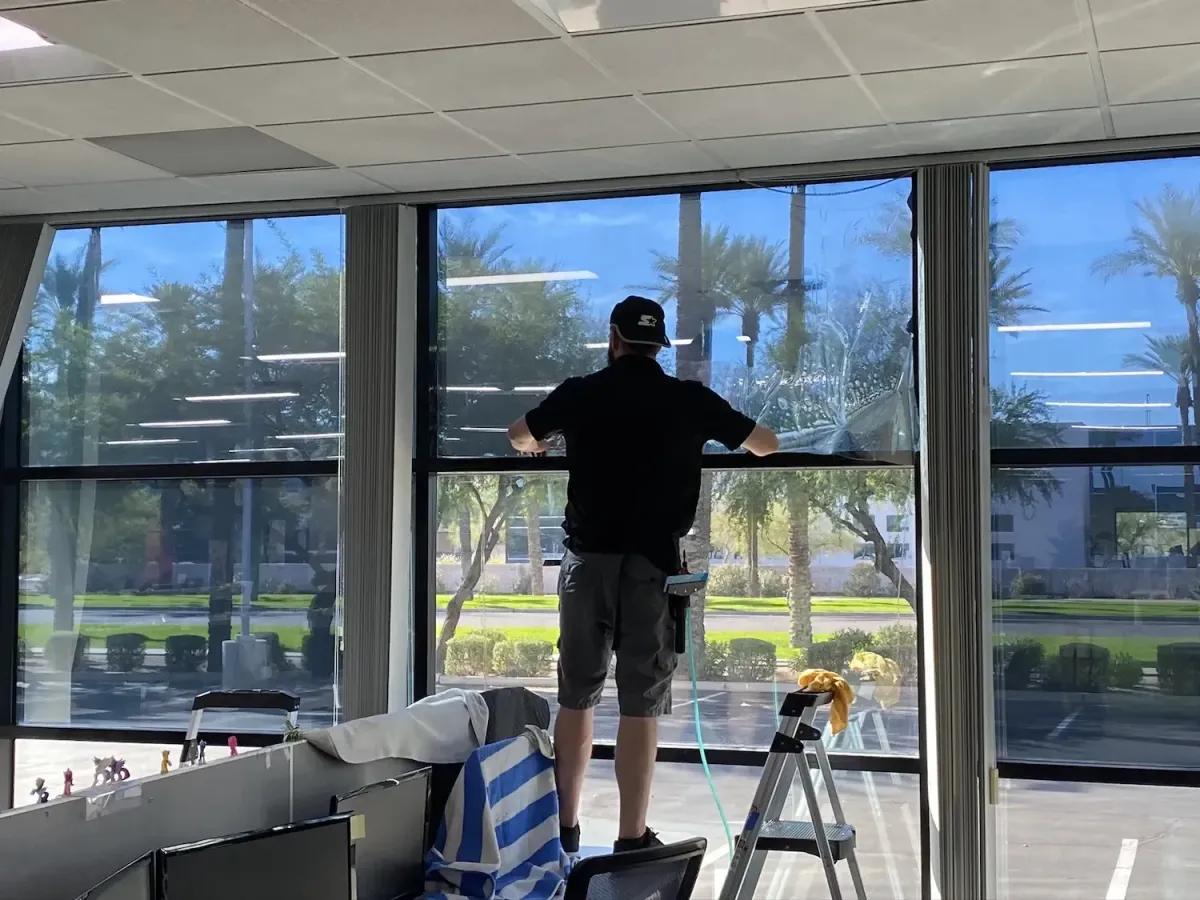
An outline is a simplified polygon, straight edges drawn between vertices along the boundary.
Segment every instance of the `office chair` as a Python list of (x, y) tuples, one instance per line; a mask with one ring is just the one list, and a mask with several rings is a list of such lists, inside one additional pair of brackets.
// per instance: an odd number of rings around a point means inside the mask
[(669, 845), (581, 859), (574, 866), (567, 880), (564, 900), (689, 900), (699, 874), (707, 844), (705, 838), (694, 838)]

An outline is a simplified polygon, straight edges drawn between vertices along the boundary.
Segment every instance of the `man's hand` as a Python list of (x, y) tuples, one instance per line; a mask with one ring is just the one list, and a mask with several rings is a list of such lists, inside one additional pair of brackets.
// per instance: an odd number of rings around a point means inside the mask
[(513, 448), (523, 455), (540, 456), (559, 447), (559, 435), (552, 435), (542, 440), (535, 440), (523, 416), (510, 426), (507, 433)]

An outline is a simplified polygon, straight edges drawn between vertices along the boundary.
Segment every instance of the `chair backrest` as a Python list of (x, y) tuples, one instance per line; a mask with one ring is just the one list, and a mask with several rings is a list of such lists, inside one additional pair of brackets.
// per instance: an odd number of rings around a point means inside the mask
[(564, 900), (689, 900), (699, 874), (707, 844), (705, 838), (694, 838), (669, 845), (581, 859), (574, 866), (568, 878)]

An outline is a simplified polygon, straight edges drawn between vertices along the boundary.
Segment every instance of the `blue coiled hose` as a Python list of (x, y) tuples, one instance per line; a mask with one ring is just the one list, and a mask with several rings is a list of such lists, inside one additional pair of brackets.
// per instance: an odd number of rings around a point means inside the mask
[(726, 836), (730, 860), (733, 855), (733, 843), (732, 832), (719, 797), (707, 758), (703, 737), (699, 706), (698, 685), (694, 654), (694, 644), (689, 621), (686, 617), (690, 615), (690, 609), (685, 613), (685, 625), (687, 629), (687, 652), (691, 684), (693, 692), (692, 705), (696, 737), (703, 769)]

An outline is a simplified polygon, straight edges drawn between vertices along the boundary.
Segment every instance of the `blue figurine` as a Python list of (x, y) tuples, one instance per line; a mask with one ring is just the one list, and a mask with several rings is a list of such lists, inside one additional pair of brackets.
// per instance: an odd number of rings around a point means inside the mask
[(197, 764), (205, 764), (206, 760), (205, 755), (207, 744), (205, 740), (200, 740), (198, 743), (198, 755)]

